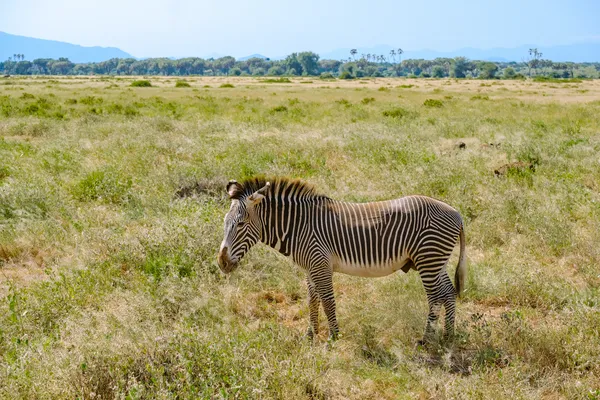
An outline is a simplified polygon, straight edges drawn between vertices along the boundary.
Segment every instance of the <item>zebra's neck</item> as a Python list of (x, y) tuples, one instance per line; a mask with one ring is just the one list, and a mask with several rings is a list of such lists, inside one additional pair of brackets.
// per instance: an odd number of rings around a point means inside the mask
[(326, 209), (325, 204), (332, 202), (330, 198), (317, 196), (298, 198), (292, 197), (270, 196), (268, 200), (264, 203), (259, 213), (262, 224), (261, 242), (266, 244), (283, 254), (287, 256), (292, 255), (298, 247), (306, 244), (312, 230), (312, 226), (317, 216)]

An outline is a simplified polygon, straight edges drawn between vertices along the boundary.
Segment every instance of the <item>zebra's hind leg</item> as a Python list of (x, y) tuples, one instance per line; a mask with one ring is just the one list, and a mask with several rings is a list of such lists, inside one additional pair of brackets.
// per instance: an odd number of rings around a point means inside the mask
[(436, 326), (441, 308), (445, 300), (445, 294), (441, 287), (440, 273), (443, 269), (445, 263), (435, 262), (436, 261), (430, 262), (420, 260), (416, 265), (426, 292), (428, 302), (429, 310), (424, 336), (420, 342), (421, 344), (430, 343), (434, 336), (435, 331), (434, 326)]
[(445, 312), (445, 333), (444, 337), (447, 339), (451, 339), (454, 335), (455, 319), (456, 291), (445, 268), (441, 272), (441, 287), (444, 294), (444, 301), (443, 301)]
[(308, 289), (308, 295), (309, 311), (310, 319), (309, 326), (307, 331), (307, 335), (308, 339), (312, 341), (315, 336), (318, 335), (319, 325), (319, 312), (320, 298), (316, 290), (315, 284), (312, 281), (308, 275), (306, 280)]

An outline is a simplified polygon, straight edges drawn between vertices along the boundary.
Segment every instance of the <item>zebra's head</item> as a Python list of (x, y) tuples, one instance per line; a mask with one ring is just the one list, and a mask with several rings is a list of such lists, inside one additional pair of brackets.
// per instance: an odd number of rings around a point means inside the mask
[(230, 273), (236, 268), (238, 263), (247, 252), (260, 238), (262, 227), (257, 209), (267, 193), (270, 187), (269, 181), (261, 188), (255, 191), (249, 193), (242, 185), (235, 181), (230, 181), (227, 186), (227, 191), (231, 200), (231, 206), (229, 211), (224, 218), (224, 238), (221, 245), (218, 257), (218, 262), (219, 266), (224, 273)]

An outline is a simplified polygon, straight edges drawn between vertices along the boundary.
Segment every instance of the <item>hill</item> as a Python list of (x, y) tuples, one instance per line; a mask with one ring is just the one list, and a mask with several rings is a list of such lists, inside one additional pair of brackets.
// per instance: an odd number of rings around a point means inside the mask
[(253, 54), (248, 56), (237, 58), (238, 61), (243, 61), (254, 58), (259, 58), (267, 60), (271, 59), (270, 58), (260, 54)]
[(4, 32), (0, 32), (0, 60), (4, 61), (15, 54), (24, 54), (26, 60), (32, 60), (38, 58), (52, 58), (57, 59), (64, 56), (74, 62), (98, 62), (107, 60), (113, 58), (132, 58), (132, 55), (117, 48), (111, 47), (101, 47), (97, 46), (91, 47), (82, 46), (64, 42), (33, 38), (9, 34)]

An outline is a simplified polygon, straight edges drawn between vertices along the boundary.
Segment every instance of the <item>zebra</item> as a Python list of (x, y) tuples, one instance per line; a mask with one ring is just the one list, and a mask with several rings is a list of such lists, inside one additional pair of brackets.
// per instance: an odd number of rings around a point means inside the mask
[[(406, 273), (412, 269), (418, 271), (426, 292), (429, 309), (423, 343), (431, 341), (441, 308), (445, 308), (445, 337), (451, 337), (454, 332), (455, 308), (456, 297), (464, 290), (467, 270), (463, 221), (458, 211), (445, 203), (429, 197), (416, 195), (385, 201), (365, 203), (351, 203), (334, 200), (317, 192), (314, 187), (303, 181), (284, 178), (266, 179), (260, 176), (240, 183), (233, 180), (228, 183), (226, 189), (232, 204), (224, 219), (224, 236), (217, 259), (220, 269), (227, 274), (235, 270), (240, 260), (259, 240), (287, 256), (307, 272), (306, 281), (308, 289), (309, 321), (307, 336), (312, 340), (318, 332), (319, 302), (323, 306), (329, 327), (329, 340), (337, 339), (339, 331), (332, 280), (333, 272), (365, 277), (383, 277), (400, 270)], [(446, 270), (446, 265), (458, 239), (460, 240), (460, 254), (455, 276), (455, 290)]]

